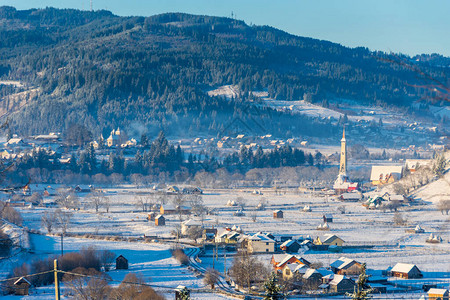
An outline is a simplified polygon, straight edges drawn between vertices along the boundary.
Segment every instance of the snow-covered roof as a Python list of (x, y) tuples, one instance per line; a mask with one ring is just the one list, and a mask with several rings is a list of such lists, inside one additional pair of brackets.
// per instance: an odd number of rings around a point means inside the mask
[(333, 262), (330, 266), (337, 269), (342, 269), (346, 267), (352, 263), (357, 261), (344, 257), (340, 257), (339, 259)]
[(255, 234), (249, 238), (249, 240), (254, 241), (262, 241), (266, 242), (275, 243), (275, 241), (267, 236), (266, 234), (261, 233), (257, 233)]
[(443, 295), (448, 292), (448, 289), (438, 288), (432, 288), (428, 290), (428, 294), (434, 294)]
[(308, 279), (314, 274), (321, 274), (315, 269), (309, 268), (305, 273), (303, 276), (304, 279)]
[(187, 220), (182, 223), (183, 225), (188, 227), (191, 226), (201, 226), (201, 223), (195, 220), (191, 219)]
[[(337, 236), (333, 234), (325, 234), (324, 237), (325, 239), (321, 242), (324, 243), (330, 242), (336, 239), (341, 239), (343, 241), (342, 239)], [(322, 227), (325, 228), (327, 227)]]
[(402, 263), (398, 263), (391, 269), (391, 273), (392, 272), (409, 273), (414, 267), (417, 267), (413, 264)]
[(296, 241), (294, 241), (290, 239), (288, 240), (283, 243), (282, 243), (280, 247), (289, 247)]
[(380, 175), (384, 180), (386, 175), (392, 175), (397, 179), (401, 178), (401, 177), (403, 166), (372, 166), (371, 174), (370, 179), (371, 181), (375, 181), (380, 179)]
[(15, 285), (16, 285), (21, 282), (25, 282), (31, 285), (31, 284), (25, 277), (21, 277), (15, 281), (14, 284)]
[(349, 279), (344, 275), (339, 275), (335, 274), (332, 280), (329, 284), (331, 285), (335, 285), (339, 284), (342, 280), (347, 279)]

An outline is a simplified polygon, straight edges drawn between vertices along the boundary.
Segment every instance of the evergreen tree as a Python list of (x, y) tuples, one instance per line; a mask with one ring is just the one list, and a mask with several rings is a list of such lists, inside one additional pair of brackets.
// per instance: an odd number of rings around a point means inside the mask
[(357, 283), (357, 289), (352, 293), (346, 293), (346, 295), (350, 297), (353, 300), (365, 300), (370, 299), (373, 297), (370, 295), (373, 290), (367, 285), (367, 278), (370, 277), (366, 275), (366, 265), (364, 262), (361, 268), (361, 273), (358, 278)]
[(264, 284), (265, 295), (264, 299), (267, 300), (272, 300), (285, 299), (285, 297), (282, 292), (282, 286), (278, 283), (278, 279), (276, 274), (274, 273), (276, 272), (272, 272), (271, 274)]

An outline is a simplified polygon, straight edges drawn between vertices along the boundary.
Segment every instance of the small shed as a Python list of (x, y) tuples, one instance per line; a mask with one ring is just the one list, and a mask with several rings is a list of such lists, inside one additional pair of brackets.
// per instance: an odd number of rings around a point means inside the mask
[(432, 288), (428, 291), (428, 299), (431, 300), (449, 300), (449, 291), (448, 289)]
[(155, 225), (158, 226), (165, 226), (165, 219), (163, 215), (159, 215), (155, 217)]
[(19, 279), (14, 282), (14, 285), (15, 295), (29, 295), (29, 288), (31, 285), (31, 284), (26, 278), (22, 277), (19, 278)]
[(324, 223), (331, 223), (333, 222), (333, 218), (332, 214), (325, 214), (324, 213), (323, 218)]
[(274, 212), (273, 210), (273, 218), (276, 219), (282, 219), (283, 217), (283, 211), (279, 210), (275, 210)]
[(397, 263), (391, 270), (390, 272), (391, 276), (401, 278), (407, 279), (418, 278), (422, 278), (423, 276), (421, 272), (416, 265), (412, 264), (401, 263)]
[(128, 260), (123, 256), (121, 255), (116, 258), (116, 268), (117, 270), (122, 269), (128, 269)]
[(148, 213), (147, 220), (150, 221), (155, 221), (156, 216), (157, 216), (155, 212), (150, 212), (152, 213)]
[(180, 285), (175, 289), (175, 300), (191, 299), (190, 298), (190, 291), (186, 286)]

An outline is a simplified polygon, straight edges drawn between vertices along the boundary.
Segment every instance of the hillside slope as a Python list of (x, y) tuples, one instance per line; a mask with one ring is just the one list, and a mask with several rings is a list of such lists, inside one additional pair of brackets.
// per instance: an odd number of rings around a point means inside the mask
[[(319, 103), (345, 98), (368, 104), (409, 107), (412, 102), (433, 95), (428, 89), (414, 87), (424, 83), (417, 72), (417, 68), (443, 83), (450, 73), (446, 58), (423, 56), (417, 62), (406, 56), (372, 52), (364, 48), (351, 49), (330, 42), (294, 36), (268, 26), (250, 26), (234, 19), (172, 13), (148, 17), (118, 17), (106, 11), (91, 12), (72, 10), (44, 9), (19, 11), (11, 7), (0, 7), (0, 80), (18, 80), (23, 86), (0, 85), (0, 94), (3, 111), (15, 111), (10, 124), (16, 132), (26, 134), (63, 130), (74, 123), (84, 124), (98, 134), (119, 126), (123, 128), (142, 128), (146, 131), (156, 132), (162, 129), (171, 134), (196, 135), (203, 132), (212, 135), (227, 131), (252, 131), (285, 136), (306, 134), (321, 137), (336, 133), (336, 128), (326, 121), (265, 109), (255, 109), (252, 103), (257, 100), (249, 91), (265, 90), (271, 98), (289, 100), (305, 99)], [(238, 85), (240, 93), (235, 99), (208, 96), (207, 91), (224, 85)], [(39, 93), (32, 94), (17, 104), (11, 94), (24, 93), (38, 87)]]

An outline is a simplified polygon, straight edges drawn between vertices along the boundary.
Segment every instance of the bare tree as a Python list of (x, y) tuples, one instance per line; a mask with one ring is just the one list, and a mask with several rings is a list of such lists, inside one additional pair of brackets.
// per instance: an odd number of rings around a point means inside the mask
[(154, 203), (153, 204), (152, 198), (147, 195), (136, 195), (135, 198), (135, 204), (138, 209), (142, 210), (142, 212), (146, 212), (149, 211)]
[(188, 237), (196, 242), (197, 242), (198, 239), (202, 237), (203, 229), (202, 227), (197, 226), (193, 226), (188, 229), (187, 234)]
[(212, 290), (213, 289), (215, 288), (215, 285), (219, 279), (220, 274), (217, 270), (213, 269), (208, 269), (205, 274), (204, 280), (205, 284), (210, 285)]
[(186, 202), (186, 198), (185, 195), (179, 194), (177, 194), (172, 200), (179, 217), (179, 220), (182, 221), (183, 206), (184, 206)]
[(404, 225), (407, 223), (407, 219), (403, 217), (401, 213), (396, 212), (394, 215), (393, 220), (394, 224), (399, 226)]
[(42, 224), (46, 229), (49, 234), (51, 233), (53, 229), (57, 224), (57, 217), (56, 212), (46, 211), (44, 213), (41, 218), (41, 222)]
[(450, 200), (442, 199), (438, 202), (437, 207), (437, 208), (440, 212), (441, 210), (442, 216), (444, 213), (445, 212), (447, 216), (448, 215), (450, 210)]
[(264, 265), (261, 261), (259, 261), (256, 257), (251, 255), (246, 251), (243, 251), (234, 259), (232, 267), (230, 269), (230, 274), (237, 284), (241, 286), (246, 286), (249, 292), (252, 284), (258, 282), (263, 282), (269, 273), (268, 269)]
[[(110, 290), (108, 283), (111, 279), (109, 276), (92, 268), (86, 269), (82, 267), (78, 267), (71, 271), (72, 274), (65, 274), (63, 278), (65, 285), (69, 287), (72, 292), (75, 299), (86, 300), (97, 300), (108, 299), (108, 295)], [(73, 275), (75, 274), (81, 274), (79, 275)]]
[(62, 209), (57, 209), (55, 212), (57, 220), (58, 227), (61, 229), (62, 234), (64, 234), (66, 233), (69, 226), (70, 226), (71, 216), (72, 218), (72, 213), (64, 211), (60, 210)]
[(59, 189), (56, 201), (59, 205), (68, 209), (78, 209), (80, 205), (79, 199), (77, 195), (71, 191)]
[(115, 260), (116, 255), (115, 254), (115, 253), (109, 250), (102, 250), (104, 251), (100, 251), (98, 255), (99, 257), (100, 262), (106, 272), (110, 270)]
[(14, 208), (4, 204), (1, 210), (1, 217), (14, 224), (21, 226), (23, 222), (23, 219), (20, 213), (15, 209)]
[(43, 199), (42, 195), (40, 193), (36, 192), (34, 192), (28, 199), (28, 201), (32, 203), (34, 205), (42, 205)]
[(128, 273), (123, 280), (121, 284), (117, 288), (113, 289), (109, 295), (108, 299), (117, 300), (131, 299), (142, 300), (146, 299), (159, 300), (164, 300), (165, 298), (157, 293), (154, 289), (147, 285), (142, 275), (140, 274)]
[(258, 212), (254, 211), (250, 214), (250, 216), (253, 222), (256, 222), (257, 218), (257, 213)]
[(241, 208), (241, 210), (244, 210), (246, 205), (246, 201), (247, 203), (246, 199), (245, 199), (242, 197), (237, 197), (235, 201), (237, 205), (237, 206)]
[(88, 194), (87, 198), (89, 201), (90, 206), (94, 207), (94, 208), (97, 214), (98, 212), (100, 207), (104, 205), (106, 201), (106, 197), (105, 197), (103, 192), (99, 190), (94, 190), (94, 191)]

